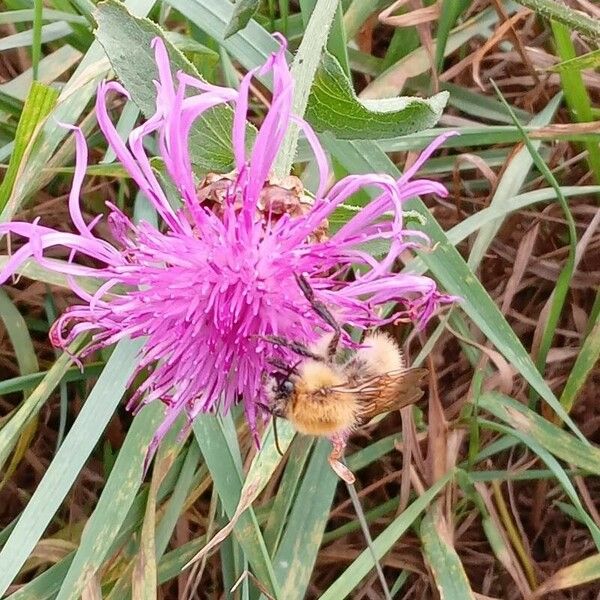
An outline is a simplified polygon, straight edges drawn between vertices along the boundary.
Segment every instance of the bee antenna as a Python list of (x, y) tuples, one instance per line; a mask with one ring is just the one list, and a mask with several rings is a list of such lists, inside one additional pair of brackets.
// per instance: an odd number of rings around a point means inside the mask
[(281, 457), (285, 456), (281, 449), (279, 442), (277, 426), (277, 418), (274, 414), (273, 417), (273, 426), (275, 445), (277, 450)]

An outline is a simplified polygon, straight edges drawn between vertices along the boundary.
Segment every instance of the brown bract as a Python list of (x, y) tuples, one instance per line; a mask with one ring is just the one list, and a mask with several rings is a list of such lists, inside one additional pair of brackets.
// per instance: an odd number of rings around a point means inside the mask
[[(257, 204), (257, 214), (266, 222), (277, 222), (285, 213), (294, 218), (298, 218), (309, 213), (314, 203), (313, 198), (306, 194), (303, 184), (298, 177), (290, 175), (283, 178), (271, 176), (262, 189)], [(197, 188), (198, 201), (207, 207), (220, 217), (222, 217), (225, 203), (231, 187), (237, 176), (236, 171), (224, 174), (208, 173), (200, 182)], [(321, 242), (326, 240), (328, 236), (328, 221), (324, 220), (309, 239), (314, 242)], [(241, 210), (244, 202), (242, 192), (238, 190), (235, 195), (234, 206), (235, 210)]]

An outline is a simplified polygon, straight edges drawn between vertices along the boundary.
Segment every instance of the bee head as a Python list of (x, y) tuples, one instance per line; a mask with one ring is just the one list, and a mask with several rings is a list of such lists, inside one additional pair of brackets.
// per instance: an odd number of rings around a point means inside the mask
[(295, 384), (291, 379), (287, 378), (278, 381), (273, 379), (272, 392), (272, 396), (270, 404), (270, 412), (277, 417), (285, 418), (287, 414), (287, 407), (295, 389)]

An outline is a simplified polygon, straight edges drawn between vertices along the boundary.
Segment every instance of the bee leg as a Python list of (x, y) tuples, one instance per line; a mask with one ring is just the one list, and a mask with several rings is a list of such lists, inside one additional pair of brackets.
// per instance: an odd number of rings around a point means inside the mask
[(312, 352), (303, 344), (291, 341), (279, 336), (269, 335), (264, 336), (254, 336), (275, 345), (279, 345), (288, 348), (298, 355), (318, 361), (323, 361), (323, 357)]
[(328, 346), (328, 354), (330, 358), (336, 354), (341, 334), (341, 327), (324, 303), (316, 299), (314, 291), (304, 276), (296, 274), (296, 279), (299, 287), (315, 312), (329, 325), (333, 328), (334, 334)]
[(348, 437), (347, 433), (339, 433), (341, 434), (336, 434), (330, 438), (332, 445), (332, 450), (328, 459), (331, 469), (344, 481), (350, 485), (354, 484), (355, 480), (353, 473), (349, 470), (347, 466), (342, 463), (340, 459), (342, 460)]

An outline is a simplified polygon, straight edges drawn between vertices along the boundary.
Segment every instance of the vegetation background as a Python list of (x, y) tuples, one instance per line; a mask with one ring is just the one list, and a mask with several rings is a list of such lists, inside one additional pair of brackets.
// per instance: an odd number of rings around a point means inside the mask
[[(445, 183), (452, 192), (447, 199), (417, 198), (407, 207), (419, 213), (436, 249), (412, 260), (410, 268), (428, 272), (447, 290), (465, 301), (418, 338), (407, 327), (393, 330), (415, 365), (425, 363), (433, 374), (427, 401), (374, 423), (352, 438), (346, 462), (358, 477), (354, 489), (340, 483), (327, 464), (328, 443), (283, 432), (286, 459), (278, 457), (269, 427), (258, 454), (239, 414), (199, 418), (188, 440), (166, 439), (148, 476), (142, 481), (143, 457), (162, 408), (155, 403), (133, 418), (122, 407), (138, 344), (126, 342), (86, 363), (82, 372), (50, 347), (48, 325), (74, 300), (64, 280), (33, 264), (0, 293), (0, 467), (0, 592), (13, 600), (238, 598), (247, 599), (511, 598), (600, 599), (600, 421), (598, 356), (600, 352), (600, 103), (600, 7), (590, 0), (409, 0), (392, 4), (387, 0), (239, 0), (235, 7), (227, 0), (131, 0), (96, 4), (90, 0), (2, 0), (0, 16), (0, 220), (41, 218), (45, 224), (68, 228), (67, 196), (73, 171), (74, 141), (57, 121), (82, 124), (92, 157), (83, 193), (87, 216), (102, 213), (107, 198), (139, 216), (144, 206), (97, 129), (92, 103), (98, 82), (117, 73), (137, 101), (113, 106), (120, 130), (125, 136), (145, 112), (144, 98), (152, 98), (149, 41), (161, 27), (167, 38), (207, 80), (236, 86), (245, 70), (259, 64), (275, 46), (269, 32), (280, 31), (289, 39), (290, 60), (303, 39), (306, 62), (316, 65), (326, 38), (328, 53), (315, 72), (294, 62), (299, 89), (310, 90), (306, 115), (319, 132), (338, 175), (366, 170), (397, 174), (444, 128), (459, 130), (421, 173)], [(435, 130), (428, 111), (440, 116), (445, 96), (410, 113), (396, 100), (391, 114), (380, 113), (382, 97), (429, 96), (441, 91), (450, 93)], [(227, 167), (227, 128), (210, 134), (199, 170)], [(295, 169), (311, 185), (311, 164), (301, 142)], [(257, 99), (270, 99), (267, 81), (254, 90)], [(339, 209), (333, 227), (347, 219), (351, 209)], [(15, 241), (4, 246), (0, 261), (6, 261)], [(208, 548), (198, 561), (183, 569), (202, 548)], [(253, 119), (260, 124), (262, 110), (257, 102)], [(206, 545), (219, 531), (221, 544)], [(369, 200), (359, 194), (356, 207)]]

